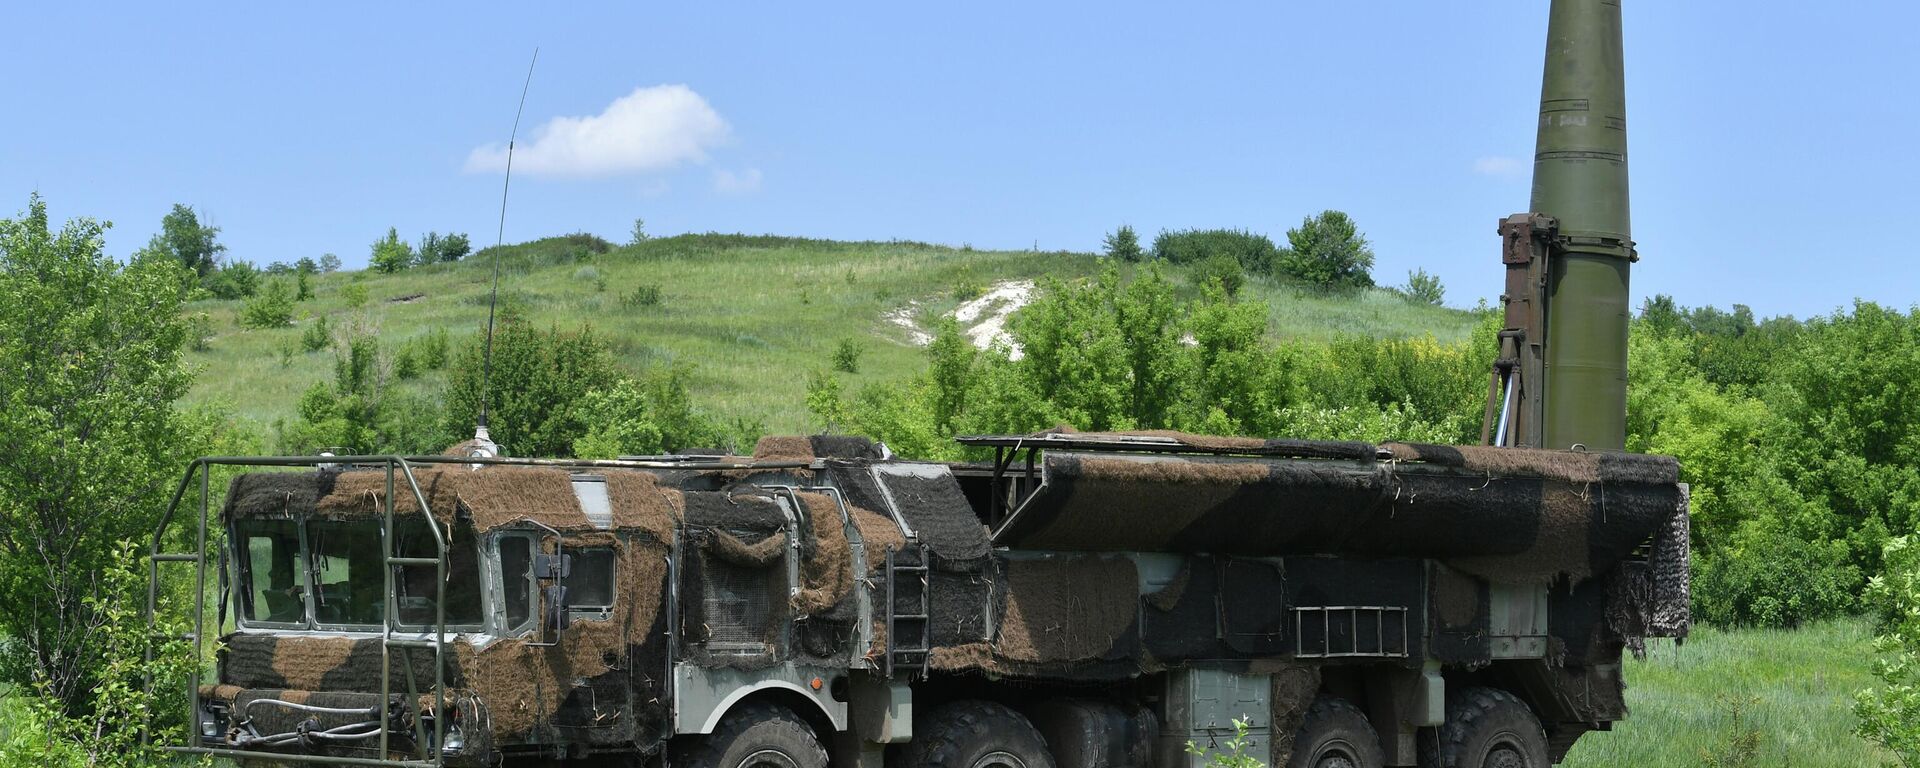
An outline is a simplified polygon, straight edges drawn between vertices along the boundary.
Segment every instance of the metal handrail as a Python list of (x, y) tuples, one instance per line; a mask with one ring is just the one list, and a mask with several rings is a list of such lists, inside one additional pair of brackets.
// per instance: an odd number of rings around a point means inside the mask
[[(204, 647), (207, 530), (212, 466), (294, 467), (348, 464), (386, 469), (386, 495), (381, 509), (383, 570), (381, 699), (378, 705), (380, 754), (389, 755), (392, 647), (424, 644), (410, 638), (394, 638), (393, 565), (434, 565), (436, 569), (436, 601), (433, 645), (435, 664), (434, 738), (426, 741), (423, 723), (415, 718), (418, 760), (301, 755), (301, 763), (399, 768), (443, 768), (447, 702), (445, 673), (447, 537), (442, 533), (412, 471), (413, 464), (493, 464), (555, 466), (649, 466), (648, 462), (585, 462), (433, 456), (359, 455), (349, 456), (256, 457), (200, 457), (188, 465), (155, 529), (149, 553), (149, 578), (146, 612), (149, 636), (157, 633), (161, 562), (190, 562), (195, 564), (195, 581), (192, 642), (193, 663), (186, 682), (186, 746), (162, 745), (164, 751), (232, 758), (285, 759), (285, 753), (211, 747), (198, 744), (200, 661)], [(395, 558), (393, 548), (395, 470), (405, 477), (436, 544), (436, 558)], [(195, 475), (200, 479), (199, 513), (195, 529), (196, 551), (192, 554), (163, 552), (166, 534)], [(151, 721), (140, 723), (142, 745), (152, 744)], [(151, 644), (142, 652), (147, 669), (152, 669), (153, 649)], [(148, 671), (142, 686), (151, 695), (155, 681)], [(413, 670), (409, 656), (408, 681), (411, 689)]]

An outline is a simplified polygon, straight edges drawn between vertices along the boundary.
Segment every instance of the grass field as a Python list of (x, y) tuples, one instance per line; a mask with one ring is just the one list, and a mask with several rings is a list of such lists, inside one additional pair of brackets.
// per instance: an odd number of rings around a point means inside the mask
[[(882, 315), (910, 304), (926, 322), (959, 304), (959, 297), (1005, 280), (1088, 277), (1103, 267), (1091, 254), (968, 250), (912, 243), (853, 243), (766, 237), (682, 236), (594, 254), (578, 242), (559, 237), (510, 248), (502, 263), (501, 296), (538, 324), (589, 325), (610, 342), (621, 362), (637, 370), (672, 361), (693, 363), (695, 402), (722, 416), (758, 419), (772, 431), (791, 432), (813, 428), (802, 402), (807, 374), (828, 367), (828, 353), (844, 338), (864, 346), (861, 370), (848, 384), (903, 377), (924, 367), (924, 354)], [(458, 345), (471, 339), (485, 324), (490, 259), (484, 254), (459, 263), (424, 267), (389, 275), (350, 271), (317, 278), (315, 299), (298, 305), (294, 327), (254, 331), (237, 325), (239, 301), (204, 301), (192, 308), (210, 316), (214, 333), (208, 348), (189, 357), (201, 370), (189, 400), (224, 402), (236, 416), (263, 424), (291, 416), (300, 393), (332, 371), (332, 353), (297, 351), (301, 331), (322, 314), (336, 327), (353, 319), (369, 324), (392, 343), (445, 327)], [(1466, 311), (1414, 305), (1385, 290), (1333, 295), (1252, 279), (1242, 294), (1271, 306), (1270, 333), (1277, 338), (1325, 339), (1344, 333), (1395, 337), (1431, 335), (1446, 342), (1467, 336), (1475, 316)], [(642, 284), (660, 287), (660, 303), (644, 307), (623, 299)], [(364, 286), (367, 303), (358, 311), (349, 307), (347, 286)], [(438, 388), (443, 383), (430, 375), (411, 386)]]
[(1584, 736), (1563, 765), (1568, 768), (1702, 766), (1702, 752), (1723, 748), (1732, 733), (1728, 699), (1750, 700), (1745, 715), (1761, 736), (1755, 768), (1857, 768), (1890, 764), (1888, 755), (1851, 734), (1855, 721), (1850, 709), (1855, 692), (1873, 683), (1866, 668), (1871, 655), (1871, 626), (1861, 619), (1813, 625), (1796, 630), (1723, 630), (1700, 627), (1683, 647), (1662, 641), (1643, 662), (1628, 661), (1626, 672), (1630, 718), (1611, 732)]

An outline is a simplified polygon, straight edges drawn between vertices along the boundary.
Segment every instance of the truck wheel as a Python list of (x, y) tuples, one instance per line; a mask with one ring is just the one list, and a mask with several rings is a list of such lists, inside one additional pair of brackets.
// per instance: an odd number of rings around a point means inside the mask
[(800, 718), (785, 708), (767, 704), (750, 704), (730, 713), (709, 735), (693, 737), (680, 750), (675, 764), (692, 768), (827, 768), (828, 756), (812, 729)]
[(1054, 762), (1042, 736), (1024, 716), (1001, 704), (983, 701), (960, 701), (940, 707), (916, 722), (914, 737), (908, 745), (903, 764), (915, 768), (1054, 768)]
[(1550, 768), (1547, 744), (1541, 724), (1526, 704), (1510, 693), (1500, 689), (1477, 687), (1464, 689), (1449, 697), (1446, 720), (1433, 736), (1420, 738), (1420, 765), (1426, 768)]
[(1339, 697), (1321, 696), (1310, 708), (1296, 734), (1288, 768), (1381, 768), (1384, 764), (1384, 755), (1376, 732), (1364, 714), (1350, 702)]

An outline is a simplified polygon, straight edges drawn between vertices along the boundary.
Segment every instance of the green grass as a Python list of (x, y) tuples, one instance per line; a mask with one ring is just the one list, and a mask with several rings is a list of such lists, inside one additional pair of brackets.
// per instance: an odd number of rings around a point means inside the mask
[(1583, 737), (1563, 764), (1564, 768), (1597, 768), (1601, 766), (1702, 766), (1701, 752), (1723, 747), (1730, 733), (1725, 697), (1754, 699), (1746, 714), (1761, 736), (1756, 766), (1804, 768), (1855, 768), (1888, 764), (1889, 756), (1851, 733), (1856, 721), (1850, 711), (1855, 692), (1873, 683), (1866, 667), (1871, 656), (1871, 625), (1862, 619), (1815, 624), (1796, 630), (1722, 630), (1703, 626), (1681, 647), (1664, 642), (1650, 650), (1647, 660), (1627, 662), (1629, 718), (1609, 733), (1593, 733)]
[[(807, 374), (829, 368), (831, 350), (845, 338), (864, 346), (859, 374), (847, 378), (849, 387), (911, 375), (925, 367), (924, 353), (882, 315), (914, 302), (925, 325), (957, 304), (956, 288), (969, 285), (984, 288), (1002, 280), (1090, 277), (1103, 267), (1093, 254), (972, 250), (903, 242), (840, 242), (771, 237), (697, 235), (659, 239), (598, 254), (581, 238), (551, 238), (504, 249), (501, 299), (521, 308), (532, 322), (570, 327), (586, 323), (609, 341), (621, 363), (638, 370), (674, 361), (694, 364), (693, 393), (697, 403), (723, 417), (759, 420), (775, 432), (815, 429), (803, 403)], [(298, 305), (294, 327), (251, 331), (236, 324), (240, 301), (204, 301), (191, 308), (209, 314), (214, 332), (208, 349), (188, 356), (201, 369), (189, 401), (222, 403), (237, 416), (264, 425), (293, 415), (298, 398), (311, 384), (331, 375), (333, 354), (299, 352), (300, 332), (320, 314), (337, 328), (354, 321), (374, 326), (385, 341), (397, 343), (437, 328), (448, 328), (456, 345), (471, 341), (485, 323), (491, 253), (481, 253), (462, 263), (424, 267), (389, 275), (355, 271), (316, 278), (316, 299)], [(1470, 312), (1414, 305), (1385, 290), (1328, 295), (1275, 281), (1250, 280), (1242, 295), (1272, 306), (1270, 332), (1277, 339), (1324, 340), (1343, 333), (1464, 339), (1476, 320)], [(631, 306), (620, 299), (644, 283), (661, 287), (658, 306)], [(351, 284), (366, 288), (365, 308), (351, 310), (342, 289)], [(436, 373), (409, 385), (433, 391), (445, 381)]]

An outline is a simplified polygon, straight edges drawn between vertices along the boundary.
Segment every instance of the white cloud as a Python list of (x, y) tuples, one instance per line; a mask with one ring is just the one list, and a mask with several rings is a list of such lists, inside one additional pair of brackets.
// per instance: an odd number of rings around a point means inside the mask
[(713, 174), (713, 184), (715, 191), (724, 194), (743, 195), (758, 191), (761, 186), (763, 177), (761, 171), (755, 167), (737, 173), (717, 168)]
[[(580, 117), (557, 116), (533, 131), (530, 139), (519, 143), (513, 154), (513, 169), (535, 175), (587, 177), (642, 174), (670, 169), (682, 164), (706, 162), (708, 150), (726, 141), (730, 134), (729, 125), (701, 96), (685, 85), (660, 85), (640, 88), (614, 101), (599, 115)], [(499, 172), (507, 166), (507, 148), (497, 143), (473, 149), (465, 163), (468, 172)]]
[(1479, 175), (1505, 179), (1519, 179), (1527, 169), (1523, 162), (1519, 159), (1506, 156), (1485, 156), (1475, 160), (1472, 167), (1473, 172)]

